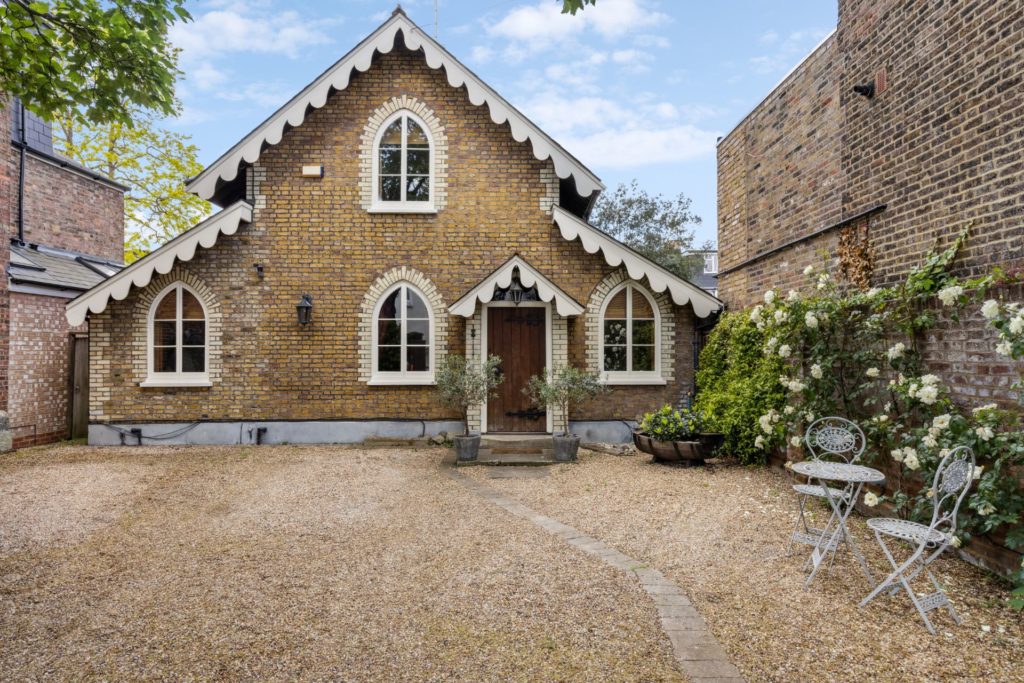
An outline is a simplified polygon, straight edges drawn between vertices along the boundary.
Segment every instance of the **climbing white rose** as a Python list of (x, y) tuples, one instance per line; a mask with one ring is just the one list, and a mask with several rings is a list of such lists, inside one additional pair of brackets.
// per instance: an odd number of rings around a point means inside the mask
[(873, 419), (878, 423), (885, 423), (889, 421), (889, 416), (885, 414), (881, 414), (877, 416)]
[(990, 403), (985, 405), (973, 408), (971, 412), (975, 415), (984, 412), (998, 409), (998, 405), (994, 403)]
[(787, 321), (789, 316), (787, 312), (783, 310), (777, 310), (774, 314), (774, 319), (777, 324), (782, 324)]
[(917, 395), (918, 400), (925, 405), (932, 405), (938, 400), (938, 391), (937, 387), (929, 385), (930, 386), (925, 386), (918, 390)]
[(975, 466), (973, 473), (973, 479), (978, 480), (980, 479), (983, 473), (984, 467), (982, 466)]
[(887, 355), (889, 360), (891, 361), (902, 357), (906, 349), (905, 343), (899, 342), (887, 350)]
[(764, 294), (764, 300), (765, 304), (771, 304), (775, 301), (776, 297), (776, 293), (772, 290), (767, 290)]
[(995, 300), (988, 300), (982, 305), (981, 312), (984, 318), (991, 320), (995, 318), (999, 315), (1000, 309), (999, 303)]
[(880, 373), (879, 369), (875, 367), (867, 368), (866, 375), (870, 378), (875, 378), (879, 377)]
[(938, 445), (938, 443), (934, 436), (929, 434), (925, 436), (922, 440), (922, 444), (928, 448), (936, 448)]
[(879, 502), (878, 496), (874, 493), (869, 491), (865, 493), (863, 500), (864, 504), (868, 507), (875, 507)]
[(806, 388), (806, 384), (803, 383), (797, 380), (793, 380), (788, 384), (788, 388), (791, 392), (796, 393), (802, 392)]
[(754, 444), (755, 448), (763, 449), (765, 445), (764, 436), (758, 435), (755, 440)]
[(872, 287), (866, 293), (867, 298), (873, 298), (877, 296), (881, 293), (881, 289), (876, 287)]
[(940, 378), (936, 375), (932, 374), (926, 374), (921, 377), (921, 382), (925, 385), (936, 385), (940, 382)]
[(803, 273), (806, 277), (814, 273), (814, 269), (813, 265), (809, 265), (804, 269)]
[(962, 542), (960, 538), (959, 537), (954, 535), (950, 541), (951, 545), (957, 548), (961, 547), (962, 546)]
[(750, 312), (749, 317), (751, 321), (756, 323), (760, 321), (763, 308), (763, 305), (756, 305)]
[(799, 300), (800, 296), (799, 291), (791, 289), (788, 294), (787, 299), (788, 302), (795, 302)]
[(811, 375), (816, 379), (821, 379), (823, 376), (823, 372), (821, 366), (818, 364), (813, 364), (810, 370)]
[(800, 447), (801, 443), (801, 438), (798, 436), (793, 436), (790, 440), (790, 444), (795, 448), (796, 448)]
[(986, 426), (982, 426), (975, 429), (976, 435), (983, 441), (988, 441), (994, 438), (994, 432), (990, 427)]
[(1024, 332), (1024, 317), (1019, 316), (1012, 319), (1009, 324), (1008, 327), (1011, 333), (1018, 335)]
[(812, 329), (816, 329), (819, 325), (819, 320), (813, 313), (809, 312), (805, 316), (805, 323), (808, 328)]
[(784, 409), (784, 414), (789, 415), (791, 415), (795, 413), (796, 408), (790, 405), (786, 405)]
[(898, 462), (902, 462), (904, 458), (904, 454), (902, 449), (898, 448), (891, 451), (891, 456), (894, 460)]
[(978, 508), (978, 514), (982, 516), (986, 516), (990, 515), (996, 511), (996, 508), (987, 501)]
[(958, 299), (963, 293), (963, 287), (955, 285), (942, 288), (937, 295), (944, 306), (951, 306), (956, 303)]
[(904, 458), (903, 462), (904, 466), (911, 470), (915, 470), (919, 468), (920, 464), (916, 452), (912, 449), (907, 448), (904, 452)]
[(934, 428), (939, 430), (943, 430), (948, 428), (951, 422), (951, 414), (942, 414), (934, 417), (932, 423)]
[(996, 349), (997, 353), (1003, 356), (1009, 357), (1012, 356), (1012, 344), (1008, 341), (1005, 340), (996, 345)]
[(781, 358), (788, 358), (791, 354), (791, 348), (788, 344), (784, 344), (779, 347), (778, 354)]

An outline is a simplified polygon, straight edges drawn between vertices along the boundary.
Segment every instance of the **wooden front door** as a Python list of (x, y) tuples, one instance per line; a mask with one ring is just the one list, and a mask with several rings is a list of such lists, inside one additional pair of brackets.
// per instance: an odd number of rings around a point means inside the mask
[(541, 408), (534, 406), (524, 392), (531, 376), (541, 374), (545, 368), (546, 350), (546, 317), (544, 307), (487, 307), (487, 353), (502, 358), (501, 369), (505, 380), (496, 388), (496, 395), (487, 402), (487, 432), (547, 432), (546, 412)]

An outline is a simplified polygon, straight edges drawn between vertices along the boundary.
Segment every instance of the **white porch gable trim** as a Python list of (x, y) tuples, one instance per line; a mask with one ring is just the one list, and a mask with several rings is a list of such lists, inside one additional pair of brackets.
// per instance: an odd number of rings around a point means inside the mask
[(571, 241), (579, 238), (585, 250), (591, 254), (601, 251), (607, 263), (614, 267), (624, 265), (630, 278), (639, 281), (646, 277), (651, 289), (658, 293), (668, 290), (675, 304), (681, 306), (690, 303), (697, 316), (703, 318), (714, 312), (722, 310), (724, 304), (720, 299), (644, 257), (580, 218), (560, 207), (553, 206), (553, 221), (557, 224), (564, 239)]
[(599, 178), (577, 160), (418, 27), (401, 10), (396, 10), (391, 18), (227, 152), (186, 184), (187, 189), (205, 199), (212, 199), (219, 181), (229, 182), (236, 178), (243, 163), (253, 164), (258, 160), (264, 147), (279, 144), (287, 127), (296, 127), (302, 124), (310, 107), (318, 109), (324, 106), (331, 92), (348, 88), (353, 69), (364, 72), (370, 69), (375, 51), (387, 55), (394, 47), (397, 34), (401, 32), (408, 47), (413, 50), (423, 49), (428, 67), (435, 70), (443, 69), (452, 88), (466, 87), (469, 100), (475, 106), (487, 104), (492, 122), (499, 124), (508, 123), (513, 137), (518, 142), (529, 140), (535, 157), (539, 160), (551, 159), (558, 177), (564, 179), (573, 177), (580, 195), (586, 197), (605, 188)]
[(451, 314), (468, 318), (472, 317), (477, 307), (477, 302), (485, 304), (491, 301), (496, 287), (505, 288), (511, 284), (514, 269), (518, 268), (522, 285), (527, 288), (536, 286), (540, 299), (544, 302), (554, 301), (558, 314), (565, 317), (580, 315), (585, 309), (523, 259), (516, 255), (484, 279), (448, 309)]
[(132, 287), (146, 287), (157, 274), (163, 275), (171, 271), (176, 262), (189, 262), (194, 256), (198, 247), (211, 248), (221, 234), (233, 235), (242, 223), (251, 223), (253, 207), (243, 201), (238, 201), (166, 243), (154, 251), (69, 302), (66, 307), (66, 317), (71, 327), (82, 324), (89, 313), (100, 313), (106, 308), (111, 298), (118, 300), (126, 299)]

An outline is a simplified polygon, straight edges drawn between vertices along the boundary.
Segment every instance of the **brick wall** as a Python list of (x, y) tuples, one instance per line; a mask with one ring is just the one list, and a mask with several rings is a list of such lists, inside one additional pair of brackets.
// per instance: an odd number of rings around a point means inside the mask
[[(424, 418), (456, 418), (436, 402), (434, 387), (370, 387), (360, 380), (360, 313), (366, 294), (380, 277), (395, 268), (414, 267), (430, 280), (447, 308), (516, 252), (583, 305), (610, 270), (600, 255), (587, 255), (580, 244), (563, 240), (541, 200), (551, 194), (549, 163), (536, 160), (529, 146), (515, 141), (506, 125), (494, 125), (485, 109), (469, 105), (465, 91), (451, 88), (443, 73), (428, 69), (420, 57), (398, 49), (377, 59), (369, 72), (354, 74), (350, 85), (264, 153), (248, 184), (256, 208), (253, 223), (208, 250), (201, 250), (183, 269), (201, 279), (217, 297), (223, 322), (220, 380), (209, 388), (167, 389), (141, 388), (135, 355), (146, 353), (136, 331), (138, 290), (91, 318), (92, 385), (90, 418), (95, 421), (130, 420)], [(368, 213), (363, 207), (360, 145), (370, 117), (395, 96), (410, 96), (436, 116), (447, 138), (446, 209), (430, 215)], [(582, 409), (574, 418), (627, 418), (691, 389), (692, 314), (689, 308), (676, 310), (676, 374), (668, 386), (617, 388), (609, 397)], [(568, 323), (569, 356), (582, 367), (587, 336), (584, 320), (576, 317)], [(467, 322), (458, 316), (448, 318), (447, 349), (463, 354)], [(296, 322), (295, 306), (303, 292), (313, 295), (314, 323), (302, 328)], [(324, 165), (324, 178), (300, 178), (302, 165)], [(253, 263), (263, 263), (265, 276), (259, 280)]]

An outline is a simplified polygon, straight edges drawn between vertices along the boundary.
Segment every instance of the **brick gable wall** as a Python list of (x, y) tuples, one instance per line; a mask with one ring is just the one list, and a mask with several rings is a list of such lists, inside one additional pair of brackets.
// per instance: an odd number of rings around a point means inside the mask
[[(368, 387), (360, 378), (360, 313), (366, 294), (380, 277), (395, 268), (412, 267), (424, 274), (448, 307), (516, 252), (584, 305), (610, 269), (599, 255), (586, 254), (581, 245), (563, 240), (542, 200), (552, 195), (550, 162), (537, 161), (528, 145), (515, 142), (507, 126), (493, 124), (486, 109), (469, 105), (465, 89), (452, 89), (442, 73), (430, 70), (418, 55), (399, 49), (377, 58), (369, 71), (354, 75), (351, 84), (262, 155), (247, 184), (256, 208), (253, 223), (209, 250), (201, 250), (185, 267), (204, 281), (219, 300), (223, 318), (222, 379), (207, 389), (144, 389), (124, 350), (141, 343), (131, 331), (138, 290), (91, 318), (94, 388), (90, 413), (93, 421), (163, 420), (425, 418), (456, 417), (436, 403), (434, 387)], [(360, 149), (362, 136), (372, 114), (396, 96), (413, 97), (436, 116), (447, 137), (446, 208), (433, 215), (367, 213), (362, 207)], [(574, 418), (629, 418), (666, 400), (674, 401), (692, 387), (692, 311), (676, 308), (676, 360), (674, 381), (665, 387), (623, 387), (580, 411)], [(569, 355), (580, 367), (585, 364), (586, 327), (582, 317), (569, 321)], [(449, 317), (448, 350), (463, 354), (466, 335), (465, 319)], [(314, 297), (314, 322), (305, 328), (297, 325), (295, 306), (303, 292)], [(324, 178), (301, 178), (302, 165), (324, 165)], [(264, 264), (264, 279), (258, 277), (253, 263)]]

